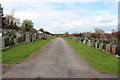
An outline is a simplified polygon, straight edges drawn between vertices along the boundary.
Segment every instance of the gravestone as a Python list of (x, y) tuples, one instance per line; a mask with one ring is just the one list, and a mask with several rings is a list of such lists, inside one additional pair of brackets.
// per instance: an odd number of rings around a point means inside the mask
[(79, 42), (81, 42), (81, 38), (79, 36)]
[(10, 38), (10, 46), (14, 45), (14, 37), (12, 35)]
[(106, 50), (106, 46), (107, 42), (104, 40), (103, 39), (103, 43), (102, 50), (105, 51)]
[(112, 54), (115, 55), (116, 55), (116, 54), (117, 49), (116, 51), (117, 47), (116, 45), (112, 45)]
[(91, 42), (91, 46), (94, 46), (95, 42), (94, 44), (94, 39), (92, 39)]
[(28, 33), (27, 33), (25, 37), (25, 42), (30, 42), (30, 37)]
[(106, 47), (106, 52), (109, 53), (110, 53), (110, 44), (107, 44)]
[(20, 43), (20, 37), (21, 37), (20, 33), (17, 32), (16, 35), (17, 33), (17, 43)]
[(96, 40), (93, 40), (93, 47), (97, 47), (95, 46)]
[(88, 42), (88, 39), (86, 39), (86, 43), (85, 44), (89, 43)]
[(91, 46), (91, 40), (89, 38), (88, 42), (88, 46)]
[(117, 56), (120, 56), (120, 42), (118, 42), (117, 49)]
[(99, 49), (102, 50), (103, 45), (102, 41), (99, 46)]
[(30, 42), (32, 42), (32, 34), (29, 35)]
[(34, 40), (38, 39), (37, 38), (37, 34), (35, 32), (34, 36)]
[(100, 43), (98, 40), (97, 44), (97, 48), (101, 47), (100, 46), (99, 47)]
[(98, 46), (98, 42), (96, 40), (95, 45), (96, 50)]
[(86, 39), (84, 39), (83, 41), (84, 45), (86, 43)]
[(111, 42), (110, 43), (110, 53), (112, 53), (112, 46), (113, 46), (115, 42), (113, 41)]
[(9, 46), (9, 37), (7, 35), (4, 39), (4, 44), (5, 42), (4, 46), (6, 47)]
[(82, 44), (84, 40), (82, 37), (81, 40)]
[(2, 37), (2, 50), (5, 46), (5, 39), (6, 38)]
[(27, 35), (23, 34), (23, 39), (25, 43), (25, 38), (26, 36)]

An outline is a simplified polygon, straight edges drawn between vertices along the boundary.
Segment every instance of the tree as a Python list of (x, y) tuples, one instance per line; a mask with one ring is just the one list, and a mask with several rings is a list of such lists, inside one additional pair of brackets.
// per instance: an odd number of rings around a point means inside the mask
[(81, 37), (84, 35), (81, 33), (78, 34), (80, 38)]
[(38, 30), (44, 33), (44, 29), (42, 28), (41, 28)]
[(104, 34), (104, 31), (101, 29), (95, 28), (95, 34)]
[(50, 34), (50, 32), (46, 31), (43, 32), (46, 34)]
[(29, 31), (32, 33), (38, 33), (38, 31), (34, 28), (33, 28)]
[(67, 32), (65, 32), (64, 35), (67, 36), (70, 34)]
[(99, 36), (97, 34), (93, 33), (91, 35), (92, 38), (97, 38)]
[(19, 30), (19, 27), (17, 26), (17, 22), (14, 22), (13, 25), (12, 29)]
[(33, 27), (33, 22), (31, 20), (25, 19), (27, 20), (23, 20), (22, 25), (23, 26), (25, 27), (25, 31), (30, 31)]
[(20, 20), (14, 17), (14, 8), (11, 12), (11, 14), (7, 14), (4, 18), (3, 16), (2, 27), (4, 29), (13, 29), (18, 30), (19, 26), (18, 28), (18, 24), (20, 24)]
[(92, 32), (86, 32), (82, 34), (84, 35), (83, 36), (86, 38), (91, 38), (91, 36)]

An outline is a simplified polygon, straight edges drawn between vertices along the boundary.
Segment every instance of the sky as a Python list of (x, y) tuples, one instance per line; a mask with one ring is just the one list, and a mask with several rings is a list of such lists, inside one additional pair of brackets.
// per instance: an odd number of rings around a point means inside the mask
[(13, 9), (15, 9), (14, 14), (15, 17), (20, 19), (21, 21), (21, 22), (26, 19), (28, 19), (32, 20), (36, 29), (44, 28), (45, 30), (50, 32), (53, 33), (63, 33), (67, 32), (72, 33), (87, 32), (91, 31), (93, 32), (95, 28), (102, 29), (106, 32), (110, 32), (114, 29), (117, 29), (118, 19), (118, 1), (116, 0), (59, 0), (43, 0), (45, 1), (39, 0), (1, 0), (0, 3), (1, 3), (3, 8), (4, 8), (4, 15), (10, 14)]

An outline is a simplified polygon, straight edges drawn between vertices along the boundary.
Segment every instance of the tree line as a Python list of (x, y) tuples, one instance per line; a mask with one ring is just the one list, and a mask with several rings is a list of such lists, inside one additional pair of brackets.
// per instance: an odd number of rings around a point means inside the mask
[(20, 22), (20, 19), (19, 19), (14, 16), (14, 9), (13, 9), (10, 14), (8, 14), (3, 17), (2, 18), (2, 29), (10, 29), (18, 31), (20, 30), (24, 32), (28, 31), (26, 32), (30, 31), (29, 32), (37, 33), (39, 31), (46, 34), (52, 34), (50, 32), (46, 31), (42, 28), (41, 28), (38, 30), (34, 28), (34, 22), (33, 24), (32, 20), (28, 19), (22, 20), (24, 21)]
[(120, 32), (118, 31), (116, 31), (112, 30), (112, 33), (105, 33), (104, 30), (96, 28), (95, 27), (94, 32), (88, 32), (78, 33), (74, 33), (70, 34), (67, 32), (66, 32), (63, 34), (60, 35), (65, 36), (73, 36), (78, 37), (91, 38), (108, 38), (108, 39), (112, 38), (116, 38), (120, 37)]

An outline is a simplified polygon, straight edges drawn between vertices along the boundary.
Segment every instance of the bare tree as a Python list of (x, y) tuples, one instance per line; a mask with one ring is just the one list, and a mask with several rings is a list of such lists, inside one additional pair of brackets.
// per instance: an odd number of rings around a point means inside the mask
[(104, 34), (104, 31), (101, 29), (95, 28), (95, 34)]

